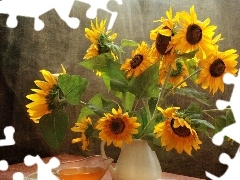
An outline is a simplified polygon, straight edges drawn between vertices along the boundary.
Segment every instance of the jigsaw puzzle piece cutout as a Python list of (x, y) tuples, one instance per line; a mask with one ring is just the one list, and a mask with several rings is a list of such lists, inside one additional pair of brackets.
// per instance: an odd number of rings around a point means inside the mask
[[(105, 11), (111, 14), (111, 15), (107, 29), (107, 30), (112, 29), (112, 28), (117, 17), (118, 13), (110, 10), (108, 8), (108, 4), (110, 0), (98, 0), (96, 3), (96, 0), (77, 0), (77, 1), (85, 3), (90, 5), (91, 7), (87, 10), (86, 15), (89, 19), (93, 19), (97, 17), (97, 13), (98, 9), (100, 9)], [(114, 0), (120, 5), (122, 5), (122, 0)]]
[(24, 159), (24, 161), (25, 165), (30, 166), (37, 164), (38, 168), (37, 167), (38, 180), (47, 180), (45, 179), (54, 180), (58, 180), (58, 178), (52, 173), (52, 169), (56, 168), (60, 165), (60, 161), (55, 157), (52, 157), (49, 161), (49, 162), (45, 164), (41, 158), (38, 155), (34, 157), (35, 156), (27, 155)]
[(0, 2), (0, 13), (7, 14), (9, 14), (9, 16), (6, 23), (8, 27), (13, 28), (15, 28), (18, 24), (17, 16), (20, 16), (34, 18), (34, 28), (37, 32), (38, 31), (42, 30), (44, 27), (44, 23), (39, 17), (54, 8), (62, 20), (66, 22), (68, 26), (72, 28), (76, 28), (79, 26), (80, 22), (77, 18), (69, 17), (70, 12), (72, 8), (74, 1), (75, 0), (3, 0), (1, 1)]
[[(228, 73), (226, 73), (223, 78), (223, 81), (224, 83), (229, 85), (230, 84), (235, 84), (232, 95), (230, 99), (230, 101), (221, 100), (217, 100), (216, 103), (216, 105), (219, 110), (223, 110), (224, 109), (232, 104), (233, 105), (232, 108), (234, 108), (234, 104), (237, 103), (238, 99), (234, 99), (236, 98), (240, 98), (240, 94), (238, 93), (235, 94), (234, 92), (239, 92), (240, 88), (240, 85), (238, 85), (238, 82), (240, 82), (240, 77), (236, 77), (232, 74)], [(239, 114), (238, 112), (237, 114)]]
[(232, 160), (229, 155), (225, 153), (222, 153), (219, 158), (220, 163), (227, 165), (228, 165), (228, 168), (226, 172), (220, 177), (218, 177), (208, 172), (205, 172), (206, 176), (212, 180), (228, 180), (233, 178), (239, 179), (240, 175), (239, 167), (240, 165), (240, 148), (239, 148), (236, 153), (235, 157)]
[(57, 1), (55, 0), (49, 0), (51, 1), (43, 0), (3, 0), (1, 1), (0, 2), (0, 13), (7, 14), (9, 14), (9, 16), (6, 23), (8, 27), (13, 28), (15, 28), (18, 24), (17, 16), (29, 17), (34, 18), (34, 26), (35, 30), (39, 31), (39, 30), (43, 29), (44, 25), (43, 21), (39, 19), (39, 15), (40, 16), (50, 10), (53, 9), (54, 5), (54, 1)]
[(75, 0), (57, 0), (57, 2), (55, 6), (55, 9), (60, 18), (67, 23), (67, 24), (70, 28), (74, 29), (78, 28), (80, 24), (80, 20), (77, 18), (73, 17), (69, 17), (69, 15), (72, 9), (73, 3), (74, 5)]
[(115, 12), (119, 10), (120, 6), (119, 8), (118, 6), (123, 4), (122, 0), (110, 0), (107, 5), (108, 10), (111, 11)]
[(230, 106), (232, 111), (234, 115), (235, 123), (232, 124), (222, 129), (221, 131), (214, 135), (213, 139), (212, 140), (214, 144), (218, 145), (218, 146), (222, 144), (224, 140), (225, 135), (226, 136), (232, 139), (240, 144), (240, 137), (238, 134), (238, 132), (240, 128), (240, 114), (239, 107), (240, 91), (240, 75), (239, 75), (236, 77), (233, 75), (229, 73), (226, 73), (223, 78), (224, 83), (227, 84), (234, 84), (232, 95), (229, 101), (219, 100), (216, 101), (216, 105), (219, 110), (222, 110)]
[(13, 180), (24, 180), (24, 176), (23, 173), (19, 172), (17, 172), (13, 174)]
[(213, 136), (212, 141), (215, 145), (219, 146), (223, 144), (224, 140), (225, 135), (226, 136), (230, 138), (231, 139), (232, 139), (238, 143), (240, 143), (240, 137), (237, 132), (240, 130), (240, 123), (234, 123), (226, 127), (219, 132)]
[(0, 163), (0, 171), (6, 171), (8, 168), (8, 162), (5, 160), (1, 160)]
[[(227, 84), (234, 84), (233, 91), (231, 97), (229, 101), (219, 100), (216, 101), (216, 105), (219, 110), (222, 110), (230, 106), (232, 111), (234, 115), (235, 123), (232, 124), (224, 128), (219, 132), (213, 136), (212, 142), (217, 145), (219, 146), (223, 143), (224, 139), (225, 135), (226, 136), (232, 139), (240, 144), (240, 138), (238, 134), (240, 127), (240, 115), (238, 103), (239, 103), (240, 95), (240, 76), (239, 74), (236, 78), (233, 74), (226, 73), (223, 78), (224, 83)], [(232, 160), (229, 155), (225, 153), (222, 153), (219, 158), (220, 163), (228, 165), (228, 168), (226, 172), (221, 177), (217, 177), (209, 172), (205, 172), (205, 173), (207, 177), (212, 179), (213, 180), (225, 180), (232, 179), (232, 177), (239, 179), (240, 175), (239, 167), (240, 165), (240, 148), (239, 148), (236, 153), (235, 157)]]
[(4, 128), (4, 131), (5, 139), (0, 139), (0, 147), (3, 146), (7, 146), (14, 145), (15, 143), (14, 137), (13, 137), (15, 130), (12, 126), (8, 126)]

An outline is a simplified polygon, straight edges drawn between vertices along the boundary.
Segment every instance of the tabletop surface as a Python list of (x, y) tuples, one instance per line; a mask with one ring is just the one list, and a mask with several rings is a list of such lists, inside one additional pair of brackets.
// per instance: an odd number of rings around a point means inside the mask
[[(36, 172), (37, 168), (37, 165), (29, 166), (27, 166), (23, 163), (19, 163), (17, 164), (9, 165), (9, 167), (7, 171), (4, 171), (0, 173), (1, 175), (1, 180), (12, 180), (13, 174), (16, 172), (21, 172), (23, 173), (25, 177), (31, 174)], [(180, 175), (164, 172), (162, 174), (163, 177), (161, 177), (165, 179), (186, 180), (200, 180), (202, 179), (197, 178)], [(60, 161), (62, 163), (68, 161), (81, 159), (85, 158), (81, 156), (76, 156), (67, 154), (64, 154), (56, 156)], [(107, 171), (105, 175), (102, 179), (103, 180), (112, 180), (111, 175), (109, 171)], [(47, 158), (43, 158), (43, 160), (46, 164), (48, 162), (51, 157)]]

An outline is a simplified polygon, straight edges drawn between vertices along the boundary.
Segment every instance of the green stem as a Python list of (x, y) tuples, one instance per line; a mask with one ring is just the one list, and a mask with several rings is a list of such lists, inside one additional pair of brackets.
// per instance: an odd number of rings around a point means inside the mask
[(135, 112), (137, 107), (140, 100), (138, 97), (134, 106), (133, 111)]
[[(164, 97), (164, 95), (168, 81), (169, 77), (171, 73), (171, 67), (170, 67), (164, 80), (164, 82), (161, 90), (159, 94), (155, 109), (152, 117), (148, 123), (144, 128), (140, 136), (141, 139), (145, 134), (145, 132), (146, 132), (148, 128), (151, 124), (157, 117), (159, 113), (158, 112), (157, 107), (159, 107), (164, 101), (168, 96), (172, 94), (172, 91), (169, 91)], [(185, 82), (190, 78), (196, 74), (201, 70), (201, 68), (197, 70), (193, 73), (187, 77), (182, 81), (174, 87), (173, 88), (172, 90), (176, 89), (178, 87), (183, 83)]]
[(159, 115), (161, 113), (156, 114), (149, 122), (148, 120), (148, 122), (144, 129), (143, 130), (140, 135), (140, 139), (144, 137), (148, 128), (156, 119)]
[(158, 98), (154, 111), (153, 115), (148, 122), (148, 123), (144, 128), (141, 134), (140, 133), (140, 138), (142, 138), (145, 134), (145, 133), (150, 125), (154, 122), (158, 115), (158, 112), (157, 107), (160, 106), (160, 105), (163, 101), (163, 97), (165, 92), (169, 77), (170, 77), (171, 71), (172, 69), (170, 64), (169, 69), (169, 71), (167, 73), (165, 77), (164, 82), (163, 84), (160, 92)]
[(147, 118), (150, 119), (151, 117), (151, 113), (149, 107), (148, 103), (147, 105), (147, 100), (143, 99), (142, 100), (143, 104), (145, 108), (147, 114)]
[(163, 99), (163, 101), (169, 96), (173, 93), (171, 92), (173, 91), (177, 88), (183, 83), (187, 81), (189, 79), (196, 74), (201, 71), (201, 68), (200, 68), (193, 73), (184, 79), (178, 84), (174, 87), (173, 87), (171, 91), (168, 92)]
[(121, 53), (122, 52), (118, 51), (118, 55), (119, 59), (118, 61), (121, 65), (123, 63), (122, 60)]
[(209, 113), (203, 111), (203, 113), (207, 115), (209, 117), (214, 120), (214, 116), (213, 118)]
[(159, 107), (165, 98), (164, 97), (163, 99), (164, 95), (168, 81), (169, 77), (170, 77), (171, 71), (172, 69), (170, 64), (169, 70), (166, 75), (164, 81), (164, 83), (163, 84), (160, 92), (158, 98), (155, 108), (153, 115), (152, 119), (153, 118), (154, 118), (157, 113), (158, 112), (157, 107)]
[[(203, 112), (207, 112), (216, 111), (221, 111), (223, 110), (216, 109), (206, 109), (208, 110), (203, 110)], [(231, 110), (231, 108), (225, 108), (224, 110)]]
[[(214, 120), (215, 118), (211, 116), (208, 112), (222, 111), (223, 110), (215, 109), (209, 109), (201, 111), (212, 119)], [(223, 109), (226, 110), (231, 110), (231, 108), (225, 108), (227, 109)]]

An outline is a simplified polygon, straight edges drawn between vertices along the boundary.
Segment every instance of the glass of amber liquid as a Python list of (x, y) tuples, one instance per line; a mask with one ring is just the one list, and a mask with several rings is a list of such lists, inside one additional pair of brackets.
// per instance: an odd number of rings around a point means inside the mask
[(109, 165), (112, 161), (112, 159), (105, 159), (100, 155), (94, 155), (96, 156), (91, 156), (78, 161), (74, 161), (68, 162), (61, 164), (59, 168), (55, 171), (57, 173), (56, 174), (60, 180), (101, 180), (102, 178), (105, 174)]

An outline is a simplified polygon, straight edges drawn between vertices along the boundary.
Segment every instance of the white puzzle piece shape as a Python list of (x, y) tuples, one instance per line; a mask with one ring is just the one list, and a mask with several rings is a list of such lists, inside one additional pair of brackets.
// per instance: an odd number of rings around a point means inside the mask
[(221, 177), (217, 177), (214, 175), (208, 172), (206, 172), (206, 176), (212, 180), (229, 180), (234, 178), (235, 179), (239, 179), (240, 175), (239, 166), (240, 168), (240, 149), (238, 149), (234, 158), (232, 159), (230, 158), (228, 154), (224, 153), (221, 154), (219, 158), (220, 163), (228, 165), (228, 169), (227, 170)]
[(38, 180), (47, 180), (45, 179), (54, 180), (58, 180), (58, 178), (52, 173), (52, 169), (56, 168), (60, 165), (60, 161), (55, 157), (52, 157), (49, 161), (49, 162), (45, 164), (41, 158), (38, 155), (34, 157), (35, 156), (27, 155), (24, 159), (24, 161), (25, 165), (30, 166), (37, 164), (38, 168), (37, 167), (37, 172)]
[(8, 162), (5, 160), (1, 160), (0, 163), (0, 171), (6, 171), (8, 168)]
[(238, 76), (236, 77), (231, 74), (227, 73), (228, 74), (225, 74), (223, 79), (225, 84), (234, 84), (232, 95), (230, 99), (230, 101), (218, 100), (217, 99), (216, 105), (219, 110), (222, 110), (230, 106), (232, 111), (234, 115), (235, 123), (232, 124), (226, 127), (221, 131), (216, 134), (213, 138), (213, 143), (219, 146), (223, 143), (224, 139), (225, 135), (226, 136), (232, 139), (240, 144), (240, 137), (238, 134), (240, 127), (240, 114), (239, 107), (240, 93), (240, 76)]
[(14, 145), (15, 143), (14, 136), (13, 138), (15, 130), (12, 126), (8, 126), (4, 128), (4, 131), (5, 139), (0, 139), (0, 147), (3, 146), (7, 146)]
[(24, 180), (24, 176), (23, 173), (19, 172), (17, 172), (13, 174), (13, 180)]
[[(111, 14), (111, 15), (107, 29), (112, 29), (113, 26), (118, 14), (117, 12), (110, 11), (107, 6), (108, 6), (108, 4), (110, 0), (96, 0), (98, 1), (94, 0), (77, 0), (77, 1), (85, 3), (91, 5), (91, 6), (86, 13), (86, 15), (89, 19), (93, 19), (97, 17), (97, 13), (98, 9), (104, 10), (105, 11)], [(120, 5), (122, 5), (122, 0), (114, 0)]]
[[(0, 3), (0, 14), (8, 14), (7, 23), (6, 21), (7, 26), (11, 28), (15, 28), (18, 24), (17, 16), (20, 16), (34, 18), (34, 28), (37, 32), (44, 28), (44, 23), (39, 17), (49, 11), (55, 9), (57, 13), (62, 20), (66, 22), (69, 27), (75, 29), (79, 27), (80, 21), (78, 18), (73, 17), (69, 17), (73, 5), (76, 0), (2, 0)], [(88, 10), (86, 14), (88, 18), (92, 19), (97, 16), (97, 9), (101, 9), (111, 14), (110, 23), (109, 21), (108, 29), (112, 28), (117, 16), (117, 12), (110, 11), (107, 6), (110, 0), (77, 0), (77, 1), (89, 4), (92, 7)], [(120, 5), (122, 4), (122, 0), (114, 0)]]
[[(225, 84), (234, 84), (233, 91), (231, 97), (229, 101), (219, 100), (216, 101), (216, 105), (219, 110), (222, 110), (228, 107), (231, 107), (231, 109), (234, 115), (235, 123), (232, 124), (224, 128), (219, 132), (213, 136), (212, 142), (216, 145), (220, 146), (223, 142), (225, 137), (226, 136), (232, 139), (238, 143), (240, 144), (240, 138), (239, 134), (240, 124), (240, 113), (239, 109), (240, 91), (240, 76), (239, 74), (236, 78), (233, 74), (226, 73), (224, 76), (223, 80)], [(209, 172), (205, 172), (207, 177), (211, 178), (213, 180), (228, 180), (233, 178), (234, 177), (236, 179), (240, 179), (240, 173), (239, 169), (240, 165), (240, 148), (239, 148), (236, 153), (235, 157), (232, 160), (226, 153), (222, 153), (219, 158), (220, 163), (228, 165), (228, 169), (227, 170), (221, 177), (217, 177)]]
[[(79, 20), (76, 18), (70, 18), (69, 16), (74, 0), (4, 0), (0, 1), (0, 13), (5, 14), (9, 14), (9, 16), (6, 23), (8, 27), (12, 28), (16, 27), (18, 23), (17, 18), (17, 16), (21, 16), (34, 18), (34, 29), (38, 31), (43, 29), (44, 25), (43, 21), (39, 19), (40, 16), (52, 9), (55, 9), (62, 20), (63, 20), (72, 28), (77, 28), (79, 25)], [(61, 10), (64, 8), (65, 6), (65, 10)]]

